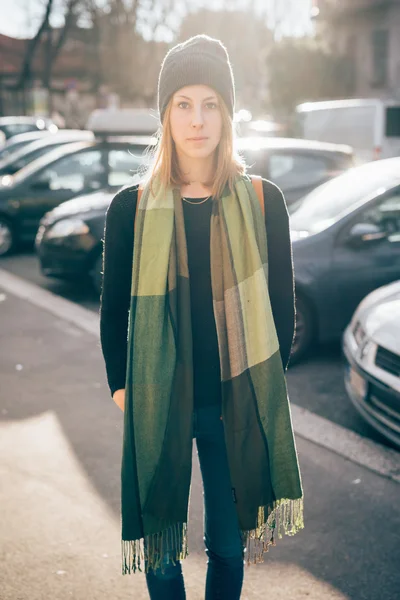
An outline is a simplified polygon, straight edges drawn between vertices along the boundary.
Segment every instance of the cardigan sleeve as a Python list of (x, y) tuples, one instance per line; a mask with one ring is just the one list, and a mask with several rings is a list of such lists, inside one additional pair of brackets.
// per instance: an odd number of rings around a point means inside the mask
[(289, 217), (283, 193), (277, 186), (267, 180), (263, 180), (263, 185), (265, 209), (265, 220), (267, 236), (268, 258), (268, 282), (271, 305), (279, 343), (283, 367), (287, 369), (295, 331), (295, 298), (294, 275), (292, 249), (290, 236)]
[(104, 357), (108, 383), (112, 396), (117, 389), (125, 388), (127, 357), (127, 339), (131, 289), (134, 231), (134, 225), (137, 197), (137, 187), (120, 191), (113, 199), (108, 209), (106, 216), (103, 244), (103, 280), (100, 304), (100, 337), (102, 352)]

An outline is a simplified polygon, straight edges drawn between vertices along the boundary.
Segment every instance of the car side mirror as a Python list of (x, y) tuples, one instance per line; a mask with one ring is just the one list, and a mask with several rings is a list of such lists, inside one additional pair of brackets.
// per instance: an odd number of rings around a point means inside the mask
[(48, 191), (50, 188), (50, 183), (51, 183), (49, 179), (39, 179), (31, 183), (31, 189), (35, 190), (36, 191)]
[(380, 228), (376, 225), (367, 223), (356, 223), (351, 229), (348, 236), (348, 244), (359, 247), (367, 243), (377, 242), (387, 238), (387, 233)]

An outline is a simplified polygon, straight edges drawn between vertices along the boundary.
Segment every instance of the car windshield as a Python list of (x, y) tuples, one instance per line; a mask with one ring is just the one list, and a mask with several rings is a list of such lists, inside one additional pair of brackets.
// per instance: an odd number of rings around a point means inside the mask
[(11, 138), (11, 139), (0, 151), (0, 161), (6, 160), (10, 156), (21, 149), (25, 146), (31, 143), (31, 141), (30, 140), (26, 141), (20, 140), (16, 143), (12, 142), (13, 138)]
[(53, 149), (58, 145), (63, 143), (53, 139), (49, 141), (39, 140), (33, 141), (23, 148), (19, 148), (14, 152), (12, 152), (5, 160), (0, 161), (2, 168), (17, 163), (19, 169)]
[(311, 234), (317, 233), (329, 227), (339, 220), (346, 214), (352, 211), (370, 197), (400, 182), (400, 158), (394, 158), (367, 164), (354, 168), (318, 187), (300, 201), (298, 206), (290, 216), (290, 226), (293, 231), (305, 231)]
[(20, 182), (41, 169), (51, 164), (52, 162), (65, 155), (71, 154), (91, 145), (89, 142), (77, 142), (64, 145), (58, 148), (51, 150), (42, 156), (34, 160), (18, 171), (13, 177), (14, 184), (20, 183)]

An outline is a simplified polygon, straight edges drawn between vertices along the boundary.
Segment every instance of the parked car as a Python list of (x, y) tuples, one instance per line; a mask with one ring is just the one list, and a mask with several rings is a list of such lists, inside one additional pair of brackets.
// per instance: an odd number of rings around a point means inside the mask
[(391, 442), (400, 448), (400, 280), (389, 285), (381, 287), (368, 295), (358, 306), (343, 336), (343, 351), (345, 358), (345, 386), (350, 399), (357, 410), (369, 424)]
[(0, 149), (0, 160), (4, 160), (12, 153), (37, 140), (42, 139), (52, 134), (50, 131), (46, 130), (41, 131), (37, 130), (38, 131), (29, 132), (15, 135), (8, 139), (4, 145)]
[(314, 341), (326, 341), (339, 338), (348, 323), (356, 307), (365, 295), (377, 288), (400, 278), (400, 158), (392, 158), (356, 167), (319, 187), (307, 196), (290, 218), (295, 275), (297, 315), (296, 335), (291, 362), (298, 361)]
[(290, 205), (319, 185), (348, 169), (354, 166), (354, 159), (352, 149), (348, 146), (322, 143), (290, 138), (266, 137), (243, 137), (236, 140), (236, 147), (249, 166), (249, 173), (259, 174), (272, 181), (281, 188), (285, 196), (286, 202)]
[(8, 117), (0, 117), (0, 131), (3, 131), (7, 139), (8, 139), (15, 135), (32, 131), (41, 130), (48, 130), (54, 132), (58, 130), (57, 126), (51, 119), (44, 117), (10, 116)]
[(309, 102), (301, 104), (296, 107), (296, 115), (297, 125), (296, 134), (307, 139), (329, 142), (350, 144), (354, 150), (356, 157), (363, 161), (367, 161), (400, 156), (400, 101), (374, 98), (365, 98), (363, 99), (350, 99), (316, 102)]
[(46, 136), (45, 138), (34, 141), (10, 154), (6, 159), (0, 161), (0, 176), (8, 174), (12, 175), (27, 165), (34, 160), (40, 157), (59, 146), (70, 143), (79, 141), (94, 140), (94, 136), (93, 132), (84, 130), (69, 130), (65, 129), (59, 131), (53, 135)]
[(41, 217), (47, 212), (63, 202), (79, 195), (107, 188), (116, 190), (132, 180), (133, 175), (143, 163), (143, 154), (148, 145), (153, 142), (153, 138), (124, 136), (120, 138), (116, 137), (102, 140), (86, 141), (67, 144), (48, 153), (34, 161), (13, 175), (5, 175), (0, 178), (0, 256), (9, 253), (21, 242), (34, 242)]
[(48, 213), (42, 218), (37, 234), (35, 244), (41, 270), (44, 275), (64, 279), (77, 279), (91, 277), (99, 294), (101, 286), (101, 272), (102, 240), (104, 233), (106, 211), (116, 192), (100, 191), (67, 201)]

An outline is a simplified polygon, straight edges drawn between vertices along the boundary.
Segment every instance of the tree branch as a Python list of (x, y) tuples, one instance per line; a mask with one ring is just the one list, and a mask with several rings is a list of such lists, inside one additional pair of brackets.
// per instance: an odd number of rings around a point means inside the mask
[(35, 36), (28, 42), (19, 77), (15, 87), (20, 89), (24, 86), (25, 81), (31, 77), (32, 64), (35, 53), (40, 43), (43, 33), (49, 28), (49, 20), (53, 4), (53, 0), (47, 0), (46, 10), (41, 24)]

